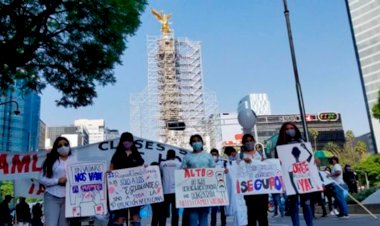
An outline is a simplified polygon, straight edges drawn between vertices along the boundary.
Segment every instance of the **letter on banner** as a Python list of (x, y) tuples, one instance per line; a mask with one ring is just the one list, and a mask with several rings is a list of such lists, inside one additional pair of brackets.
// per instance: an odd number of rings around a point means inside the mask
[(137, 167), (118, 170), (115, 170), (107, 174), (107, 178), (109, 199), (110, 209), (115, 210), (127, 208), (135, 206), (140, 206), (148, 204), (162, 202), (164, 201), (163, 194), (160, 171), (158, 166), (150, 166), (146, 167)]
[(281, 160), (284, 179), (286, 192), (287, 195), (309, 193), (323, 190), (322, 183), (318, 173), (318, 170), (315, 164), (312, 150), (311, 146), (309, 142), (305, 143), (299, 143), (283, 145), (277, 146), (277, 152), (280, 160)]
[(83, 217), (88, 216), (103, 215), (107, 214), (107, 204), (106, 187), (105, 176), (106, 166), (105, 162), (81, 162), (67, 166), (67, 175), (68, 181), (66, 185), (66, 217)]
[(226, 178), (224, 173), (224, 169), (210, 168), (199, 168), (195, 169), (175, 170), (175, 185), (176, 207), (179, 208), (199, 207), (216, 206), (222, 206), (229, 205), (226, 183)]
[(284, 191), (284, 186), (283, 181), (282, 170), (278, 159), (268, 159), (264, 161), (259, 161), (255, 160), (248, 164), (242, 161), (237, 165), (237, 177), (235, 183), (237, 193), (245, 195), (258, 194), (281, 193)]

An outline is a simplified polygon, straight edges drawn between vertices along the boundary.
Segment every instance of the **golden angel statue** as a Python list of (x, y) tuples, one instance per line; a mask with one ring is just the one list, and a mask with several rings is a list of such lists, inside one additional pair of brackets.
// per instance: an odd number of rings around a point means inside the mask
[(152, 13), (162, 25), (161, 32), (164, 33), (170, 33), (171, 31), (169, 25), (169, 21), (171, 17), (171, 14), (164, 14), (161, 10), (160, 14), (157, 10), (153, 9), (151, 11)]

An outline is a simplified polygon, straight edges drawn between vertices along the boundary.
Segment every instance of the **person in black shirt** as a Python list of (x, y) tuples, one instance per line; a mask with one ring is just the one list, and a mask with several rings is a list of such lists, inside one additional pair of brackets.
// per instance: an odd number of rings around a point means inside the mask
[(43, 224), (41, 220), (42, 214), (42, 205), (39, 203), (35, 203), (37, 204), (33, 205), (32, 210), (32, 226), (43, 226)]
[(21, 197), (19, 198), (19, 202), (16, 206), (16, 222), (18, 226), (22, 226), (24, 225), (28, 226), (29, 225), (31, 221), (31, 217), (30, 208), (28, 204), (26, 202), (24, 197)]
[(12, 220), (11, 211), (9, 207), (9, 205), (10, 201), (14, 198), (10, 195), (6, 195), (4, 199), (0, 204), (0, 226), (11, 226), (12, 224)]

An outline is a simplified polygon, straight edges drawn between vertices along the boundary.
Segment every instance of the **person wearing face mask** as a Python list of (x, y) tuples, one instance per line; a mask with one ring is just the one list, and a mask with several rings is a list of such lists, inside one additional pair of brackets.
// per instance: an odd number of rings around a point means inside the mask
[[(143, 166), (144, 161), (137, 149), (134, 143), (134, 139), (133, 134), (128, 132), (124, 132), (121, 136), (115, 152), (112, 157), (109, 170), (115, 170)], [(118, 226), (122, 226), (128, 218), (128, 210), (131, 217), (131, 226), (141, 226), (139, 211), (140, 213), (140, 206), (135, 206), (137, 207), (133, 207), (122, 209), (117, 210), (113, 212), (114, 218), (111, 225)]]
[[(313, 226), (313, 217), (311, 205), (311, 193), (305, 193), (307, 194), (293, 195), (288, 195), (288, 209), (292, 220), (293, 226), (300, 226), (299, 213), (299, 199), (303, 210), (303, 215), (307, 226)], [(281, 126), (276, 147), (282, 145), (290, 144), (295, 143), (303, 143), (303, 141), (300, 130), (298, 128), (294, 123), (290, 122), (286, 122)], [(293, 149), (292, 153), (297, 162), (299, 157), (299, 150)], [(277, 147), (275, 153), (275, 158), (278, 158)], [(306, 161), (310, 161), (312, 155), (310, 152), (310, 156)]]
[[(187, 153), (183, 159), (181, 167), (182, 169), (193, 168), (214, 168), (216, 164), (212, 156), (208, 153), (203, 150), (203, 139), (199, 134), (195, 134), (190, 137), (190, 144), (193, 149), (193, 152)], [(189, 208), (185, 209), (186, 216), (187, 220), (189, 226), (208, 226), (208, 221), (209, 207), (198, 207), (196, 208)]]
[(238, 155), (238, 154), (235, 148), (231, 146), (228, 146), (224, 148), (224, 154), (227, 156), (229, 161), (232, 161), (239, 160)]
[[(224, 206), (214, 206), (216, 207), (211, 207), (211, 221), (210, 225), (212, 226), (216, 226), (217, 219), (217, 215), (218, 209), (220, 212), (221, 222), (221, 226), (226, 226), (226, 218)], [(215, 161), (216, 167), (217, 168), (225, 168), (225, 161), (219, 159), (219, 151), (215, 148), (210, 151), (210, 153)]]
[[(257, 221), (259, 226), (268, 226), (268, 217), (267, 213), (268, 207), (268, 194), (261, 194), (259, 195), (245, 195), (244, 197), (247, 208), (248, 226), (256, 226)], [(243, 161), (238, 164), (249, 165), (254, 164), (254, 160), (259, 161), (263, 161), (265, 158), (264, 153), (261, 153), (255, 149), (256, 143), (254, 137), (250, 134), (245, 134), (242, 138)]]
[(69, 142), (66, 138), (62, 137), (58, 137), (54, 142), (53, 146), (51, 150), (47, 155), (42, 167), (42, 172), (38, 182), (45, 186), (44, 201), (45, 209), (44, 207), (45, 225), (48, 226), (62, 226), (69, 225), (68, 221), (65, 217), (65, 206), (66, 184), (67, 180), (66, 175), (66, 168), (73, 160), (71, 156), (71, 150)]

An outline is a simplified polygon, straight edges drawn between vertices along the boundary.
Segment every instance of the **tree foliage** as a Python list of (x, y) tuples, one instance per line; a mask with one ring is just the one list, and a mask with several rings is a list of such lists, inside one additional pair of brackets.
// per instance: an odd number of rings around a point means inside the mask
[(27, 1), (13, 0), (15, 1), (0, 0), (0, 90), (4, 91), (14, 88), (15, 82), (19, 80), (23, 80), (23, 86), (32, 90), (41, 91), (48, 83), (62, 93), (62, 98), (56, 101), (58, 105), (74, 107), (86, 106), (92, 103), (97, 94), (95, 89), (97, 84), (103, 86), (116, 82), (112, 71), (116, 63), (121, 63), (120, 57), (126, 47), (126, 39), (129, 35), (133, 35), (140, 23), (139, 17), (145, 8), (146, 0), (47, 0)]
[(367, 173), (369, 181), (371, 186), (380, 186), (380, 155), (378, 154), (374, 154), (376, 155), (371, 155), (369, 156), (364, 160), (359, 163), (360, 164), (355, 165), (355, 170), (360, 171)]
[(380, 120), (380, 89), (378, 92), (378, 96), (377, 103), (373, 105), (372, 109), (372, 113), (373, 117)]
[(310, 128), (309, 131), (309, 133), (313, 140), (314, 144), (314, 151), (318, 150), (317, 149), (317, 138), (319, 134), (318, 130), (315, 128)]
[(367, 152), (367, 145), (362, 141), (358, 141), (355, 145), (354, 149), (355, 151), (359, 156), (360, 160), (362, 160), (365, 156)]
[(341, 152), (343, 151), (341, 149), (336, 143), (332, 142), (328, 142), (323, 148), (323, 150), (329, 151), (329, 152), (338, 157), (339, 157)]

